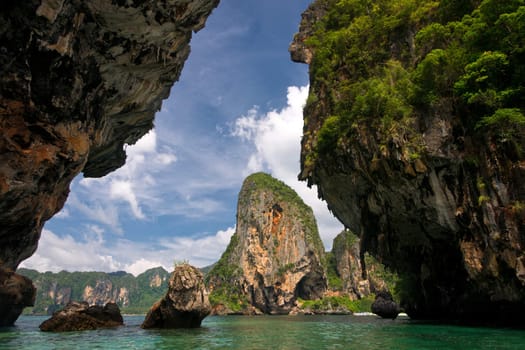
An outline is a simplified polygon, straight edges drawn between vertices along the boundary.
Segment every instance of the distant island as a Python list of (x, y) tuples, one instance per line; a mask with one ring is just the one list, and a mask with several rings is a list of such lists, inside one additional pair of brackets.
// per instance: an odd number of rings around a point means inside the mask
[(156, 267), (146, 271), (136, 277), (129, 273), (122, 271), (109, 273), (99, 272), (72, 272), (62, 271), (58, 273), (46, 272), (39, 272), (35, 270), (20, 268), (17, 272), (21, 275), (28, 277), (32, 280), (37, 289), (37, 293), (34, 307), (25, 309), (24, 314), (35, 315), (50, 315), (55, 311), (64, 307), (69, 301), (86, 301), (92, 305), (104, 305), (109, 302), (116, 302), (121, 309), (123, 314), (145, 314), (153, 304), (165, 294), (168, 288), (169, 272), (162, 267)]

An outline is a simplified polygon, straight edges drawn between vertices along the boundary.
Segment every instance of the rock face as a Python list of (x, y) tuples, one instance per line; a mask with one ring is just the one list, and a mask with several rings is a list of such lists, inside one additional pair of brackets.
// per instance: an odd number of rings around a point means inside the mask
[(317, 230), (317, 225), (312, 211), (291, 188), (267, 174), (257, 173), (246, 178), (240, 191), (238, 201), (236, 230), (226, 251), (208, 275), (210, 293), (219, 300), (230, 300), (230, 309), (249, 309), (251, 305), (266, 314), (288, 314), (295, 305), (297, 298), (308, 299), (319, 299), (327, 289), (326, 274), (323, 266), (324, 249)]
[[(473, 9), (442, 7), (436, 3), (408, 19), (393, 1), (380, 2), (377, 11), (345, 6), (345, 2), (318, 0), (305, 13), (299, 34), (291, 47), (292, 59), (310, 63), (310, 96), (304, 111), (305, 117), (300, 178), (314, 184), (332, 212), (349, 228), (360, 235), (362, 249), (371, 253), (400, 274), (403, 288), (402, 305), (410, 316), (417, 318), (500, 318), (519, 323), (525, 309), (525, 163), (522, 150), (525, 140), (522, 98), (501, 99), (494, 105), (483, 104), (490, 94), (520, 88), (497, 85), (523, 83), (522, 68), (511, 70), (510, 65), (522, 61), (523, 57), (502, 45), (516, 39), (510, 36), (490, 41), (473, 41), (478, 34), (474, 27), (468, 40), (454, 35), (446, 37), (472, 53), (458, 70), (451, 70), (455, 63), (445, 41), (439, 41), (436, 30), (440, 26), (425, 27), (427, 23), (460, 19)], [(511, 15), (500, 15), (503, 9), (511, 13), (516, 10), (513, 6), (489, 9), (488, 1), (480, 12), (472, 12), (475, 23), (491, 20), (495, 29), (494, 38), (511, 32), (498, 28), (512, 28)], [(497, 51), (509, 59), (506, 68), (507, 80), (485, 76), (475, 80), (488, 52)], [(402, 86), (415, 94), (405, 98), (399, 94)], [(474, 86), (471, 94), (460, 95), (465, 86)], [(516, 119), (511, 123), (509, 113), (515, 113)], [(479, 49), (473, 45), (487, 45)]]
[(66, 305), (64, 309), (55, 312), (51, 318), (45, 321), (39, 326), (40, 330), (50, 332), (60, 332), (73, 331), (92, 330), (102, 328), (109, 328), (123, 325), (123, 320), (118, 307), (115, 303), (109, 303), (102, 307), (97, 305), (91, 306), (86, 302), (73, 302)]
[(0, 267), (0, 316), (0, 327), (9, 326), (13, 325), (16, 320), (25, 307), (34, 305), (35, 300), (36, 290), (31, 281), (31, 280), (26, 277), (17, 274), (10, 270)]
[(90, 305), (104, 306), (108, 303), (116, 303), (124, 312), (135, 313), (146, 313), (154, 302), (163, 296), (167, 288), (170, 274), (160, 266), (146, 271), (136, 277), (131, 274), (121, 271), (111, 273), (95, 272), (70, 272), (62, 271), (58, 273), (40, 273), (36, 271), (22, 268), (17, 270), (18, 273), (31, 279), (37, 289), (35, 304), (31, 311), (33, 315), (49, 315), (66, 306), (71, 300), (86, 301)]
[(109, 280), (97, 280), (95, 284), (94, 288), (90, 286), (86, 286), (83, 293), (83, 300), (87, 302), (91, 305), (103, 305), (109, 302), (119, 303), (123, 306), (129, 306), (130, 299), (129, 298), (129, 290), (125, 287), (114, 287), (112, 282)]
[(202, 273), (196, 268), (187, 264), (183, 264), (176, 267), (170, 278), (169, 285), (169, 289), (165, 297), (153, 305), (142, 324), (142, 328), (193, 328), (200, 327), (202, 320), (211, 313), (211, 306), (208, 297), (208, 293), (204, 283), (204, 279)]
[[(361, 299), (376, 293), (393, 287), (391, 282), (395, 279), (394, 275), (385, 270), (385, 268), (366, 253), (361, 254), (360, 241), (358, 237), (346, 229), (334, 238), (332, 250), (336, 273), (341, 283), (339, 290), (342, 294), (350, 296), (353, 299)], [(389, 277), (390, 281), (384, 280)]]
[(396, 302), (393, 300), (392, 295), (388, 292), (377, 292), (375, 300), (371, 307), (371, 311), (376, 314), (383, 318), (393, 319), (397, 318), (398, 314), (400, 313), (400, 309)]
[(114, 0), (80, 1), (46, 0), (3, 1), (0, 7), (0, 244), (0, 259), (5, 267), (15, 269), (21, 261), (32, 255), (36, 248), (44, 222), (61, 209), (68, 195), (70, 182), (82, 170), (85, 177), (100, 177), (123, 165), (125, 161), (124, 144), (133, 144), (153, 126), (154, 113), (160, 109), (161, 101), (168, 96), (171, 86), (178, 79), (184, 63), (190, 52), (189, 43), (193, 32), (202, 28), (207, 17), (218, 4), (219, 0), (122, 1)]

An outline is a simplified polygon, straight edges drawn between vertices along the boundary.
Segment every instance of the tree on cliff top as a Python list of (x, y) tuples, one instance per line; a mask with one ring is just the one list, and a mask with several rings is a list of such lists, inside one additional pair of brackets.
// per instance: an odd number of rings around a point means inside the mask
[[(212, 305), (222, 304), (234, 312), (245, 310), (250, 303), (266, 312), (276, 311), (272, 293), (283, 295), (290, 301), (295, 298), (296, 293), (315, 294), (317, 277), (326, 284), (324, 268), (324, 247), (320, 238), (313, 212), (289, 186), (265, 173), (255, 173), (245, 179), (239, 194), (237, 213), (237, 228), (226, 250), (208, 274), (206, 279), (211, 292), (210, 299)], [(287, 285), (293, 279), (297, 285)], [(259, 292), (266, 296), (254, 297)], [(253, 288), (251, 294), (246, 291)], [(287, 278), (292, 275), (298, 278)]]
[(490, 136), (515, 157), (523, 158), (522, 146), (525, 136), (525, 4), (524, 0), (443, 1), (425, 0), (381, 1), (359, 0), (322, 0), (330, 5), (328, 13), (317, 25), (315, 33), (306, 43), (316, 52), (311, 65), (311, 80), (320, 85), (311, 88), (311, 94), (316, 94), (326, 83), (334, 92), (331, 97), (331, 114), (326, 117), (318, 134), (317, 147), (308, 159), (311, 164), (316, 158), (315, 153), (324, 154), (332, 152), (342, 145), (356, 131), (354, 123), (366, 121), (386, 135), (398, 133), (409, 139), (413, 147), (411, 155), (419, 157), (418, 136), (408, 127), (411, 119), (422, 113), (437, 112), (443, 105), (451, 105), (467, 127), (469, 134), (480, 137)]

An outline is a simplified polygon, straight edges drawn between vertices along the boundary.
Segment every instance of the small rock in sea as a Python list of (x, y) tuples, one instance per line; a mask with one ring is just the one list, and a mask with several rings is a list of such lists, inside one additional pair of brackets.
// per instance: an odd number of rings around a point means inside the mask
[(101, 328), (109, 328), (123, 325), (123, 320), (118, 305), (114, 303), (107, 303), (104, 307), (96, 305), (91, 306), (86, 302), (76, 302), (74, 301), (69, 303), (61, 310), (55, 312), (50, 319), (43, 322), (39, 327), (41, 331), (59, 332), (70, 331), (91, 330)]
[(371, 312), (383, 318), (393, 319), (397, 318), (398, 314), (400, 313), (400, 309), (398, 304), (394, 301), (392, 296), (390, 292), (386, 291), (382, 291), (378, 293), (377, 292), (375, 300), (371, 307)]
[(145, 329), (154, 328), (195, 328), (200, 327), (202, 320), (211, 313), (211, 305), (208, 298), (208, 293), (205, 286), (202, 273), (196, 268), (188, 264), (183, 264), (176, 267), (170, 278), (168, 291), (166, 296), (152, 306), (145, 319), (141, 327)]

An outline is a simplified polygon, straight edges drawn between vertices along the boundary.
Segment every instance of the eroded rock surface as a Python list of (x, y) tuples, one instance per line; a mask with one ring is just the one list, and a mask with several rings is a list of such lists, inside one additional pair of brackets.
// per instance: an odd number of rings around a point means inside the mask
[(360, 252), (361, 243), (358, 237), (348, 230), (343, 230), (333, 241), (332, 251), (336, 272), (341, 282), (340, 292), (348, 296), (353, 299), (361, 299), (376, 293), (394, 287), (386, 282), (386, 278), (394, 279), (393, 274), (385, 270), (384, 266), (365, 253)]
[(202, 320), (211, 313), (211, 306), (208, 297), (208, 293), (204, 283), (204, 279), (202, 273), (196, 268), (187, 264), (183, 264), (176, 267), (170, 278), (169, 285), (169, 289), (165, 297), (153, 305), (142, 324), (142, 328), (193, 328), (200, 327)]
[(0, 266), (0, 327), (9, 326), (13, 325), (25, 307), (33, 306), (35, 301), (36, 290), (29, 278), (16, 274), (12, 270), (6, 269)]
[(39, 327), (41, 331), (56, 332), (77, 331), (116, 327), (123, 325), (123, 320), (118, 305), (114, 303), (109, 303), (104, 306), (95, 305), (91, 306), (86, 302), (73, 302), (69, 303), (61, 310), (55, 312), (51, 318), (43, 322)]
[(123, 165), (125, 161), (124, 144), (133, 144), (152, 128), (154, 115), (178, 78), (190, 51), (189, 43), (193, 32), (202, 28), (207, 17), (218, 4), (219, 0), (120, 1), (114, 0), (80, 1), (46, 0), (13, 1), (9, 0), (0, 3), (0, 259), (5, 267), (15, 269), (21, 261), (32, 255), (36, 248), (43, 224), (64, 206), (72, 179), (82, 171), (86, 177), (100, 177)]
[[(310, 96), (304, 111), (305, 121), (302, 149), (300, 178), (318, 186), (319, 194), (343, 224), (361, 237), (363, 248), (400, 273), (404, 292), (402, 305), (410, 316), (418, 318), (450, 318), (499, 320), (521, 324), (525, 306), (525, 164), (522, 150), (525, 143), (524, 123), (515, 123), (506, 138), (498, 134), (498, 130), (474, 127), (473, 120), (480, 117), (471, 111), (473, 101), (463, 102), (459, 100), (453, 82), (445, 81), (443, 97), (435, 98), (428, 106), (410, 105), (411, 114), (398, 115), (389, 120), (387, 114), (392, 111), (393, 104), (381, 111), (380, 102), (366, 106), (369, 91), (388, 74), (392, 74), (383, 86), (397, 87), (401, 84), (400, 76), (394, 76), (397, 68), (415, 85), (415, 75), (407, 75), (434, 49), (447, 48), (435, 42), (417, 41), (417, 32), (437, 14), (449, 10), (436, 3), (427, 16), (417, 20), (402, 19), (387, 30), (373, 26), (385, 12), (372, 13), (345, 6), (345, 2), (318, 0), (305, 12), (300, 32), (291, 47), (292, 59), (310, 64)], [(319, 52), (315, 52), (315, 41), (308, 42), (316, 28), (324, 28), (327, 37), (335, 38), (323, 42)], [(347, 50), (336, 51), (347, 44), (344, 39), (345, 28), (353, 23), (354, 16), (362, 16), (348, 32), (347, 40), (354, 40)], [(363, 87), (357, 97), (348, 92), (367, 78), (370, 84)], [(356, 53), (350, 66), (343, 58), (345, 52), (367, 51), (367, 55)], [(434, 69), (436, 80), (447, 79), (454, 73)], [(520, 62), (513, 51), (506, 51), (510, 61)], [(373, 98), (388, 98), (388, 87)], [(512, 73), (514, 81), (523, 81), (518, 70)], [(359, 32), (360, 24), (370, 24), (366, 31)], [(344, 125), (341, 121), (351, 113), (353, 117)], [(319, 27), (321, 18), (331, 18)], [(382, 40), (374, 41), (371, 35), (376, 35)], [(387, 8), (394, 1), (381, 4)], [(472, 43), (463, 42), (465, 48)]]
[(376, 294), (375, 300), (371, 307), (371, 311), (382, 318), (393, 319), (397, 318), (398, 314), (400, 313), (400, 309), (398, 304), (394, 301), (392, 296), (390, 292), (381, 291)]
[(319, 236), (315, 219), (312, 211), (291, 188), (267, 174), (257, 173), (246, 178), (239, 194), (236, 230), (226, 251), (209, 274), (209, 289), (220, 298), (234, 300), (230, 308), (241, 308), (248, 309), (252, 306), (267, 314), (288, 314), (295, 305), (297, 298), (308, 299), (317, 299), (322, 297), (327, 287), (325, 270), (322, 264), (324, 257), (324, 248)]

